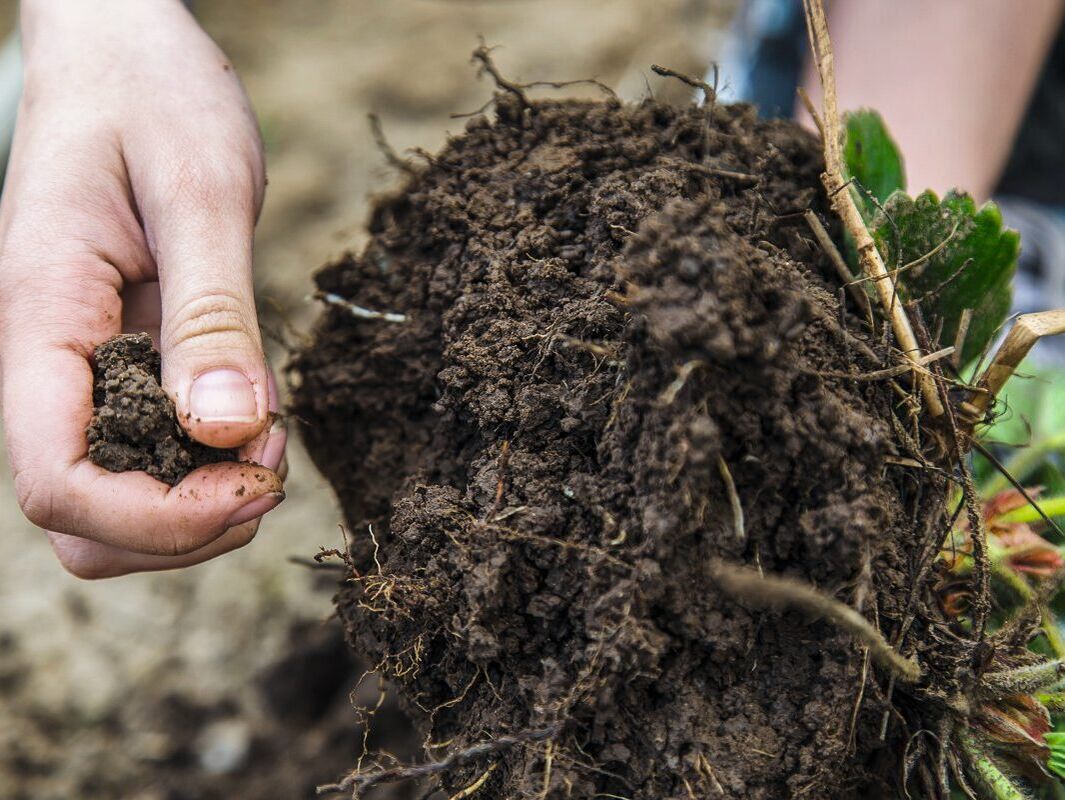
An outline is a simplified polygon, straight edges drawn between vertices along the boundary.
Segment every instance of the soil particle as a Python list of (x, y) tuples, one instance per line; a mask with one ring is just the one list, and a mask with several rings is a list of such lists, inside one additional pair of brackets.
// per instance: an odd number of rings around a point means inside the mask
[(173, 403), (163, 390), (160, 381), (160, 357), (148, 334), (127, 334), (114, 337), (96, 348), (94, 355), (93, 415), (87, 431), (90, 461), (113, 472), (144, 470), (152, 477), (174, 486), (191, 471), (206, 464), (237, 460), (236, 450), (212, 448), (193, 441), (178, 424)]
[[(867, 691), (852, 742), (852, 717), (864, 674), (861, 650), (825, 623), (748, 611), (720, 591), (710, 573), (715, 558), (807, 579), (846, 603), (870, 589), (901, 597), (900, 548), (916, 547), (909, 517), (914, 501), (884, 467), (895, 447), (888, 421), (894, 399), (886, 383), (845, 381), (823, 373), (872, 370), (888, 361), (881, 343), (844, 328), (831, 268), (792, 214), (808, 207), (824, 211), (817, 142), (791, 123), (758, 121), (748, 106), (681, 107), (569, 101), (528, 103), (508, 93), (498, 97), (496, 120), (478, 117), (397, 194), (376, 204), (367, 249), (319, 272), (318, 287), (368, 309), (407, 315), (404, 323), (362, 320), (333, 305), (323, 314), (313, 342), (294, 361), (295, 407), (309, 450), (340, 496), (352, 533), (353, 572), (336, 600), (351, 643), (395, 681), (427, 740), (451, 744), (425, 753), (426, 761), (497, 736), (560, 727), (553, 739), (503, 751), (483, 790), (491, 797), (761, 798), (845, 796), (868, 784), (883, 703)], [(448, 795), (474, 782), (490, 764), (485, 759), (443, 777)], [(740, 536), (722, 469), (731, 474), (744, 515)], [(713, 169), (756, 176), (752, 186)]]

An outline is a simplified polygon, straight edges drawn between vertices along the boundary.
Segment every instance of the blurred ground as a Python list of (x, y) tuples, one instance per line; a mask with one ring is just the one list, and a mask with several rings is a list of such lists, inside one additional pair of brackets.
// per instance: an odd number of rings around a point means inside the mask
[[(0, 498), (0, 798), (167, 800), (311, 797), (310, 789), (353, 761), (361, 741), (347, 696), (357, 675), (325, 621), (330, 616), (331, 579), (285, 560), (339, 544), (338, 513), (330, 493), (297, 446), (292, 449), (288, 498), (246, 550), (179, 574), (136, 576), (99, 584), (82, 584), (59, 570), (43, 537), (20, 517), (4, 467)], [(463, 125), (448, 114), (476, 109), (490, 96), (491, 85), (477, 80), (468, 56), (483, 33), (505, 75), (520, 81), (596, 77), (630, 100), (651, 92), (683, 101), (687, 90), (649, 74), (652, 61), (698, 75), (715, 55), (730, 2), (704, 0), (201, 0), (200, 18), (234, 61), (260, 114), (268, 153), (269, 191), (258, 234), (257, 273), (265, 329), (291, 339), (285, 328), (306, 329), (316, 310), (306, 301), (311, 271), (361, 241), (368, 197), (395, 184), (365, 124), (367, 111), (377, 111), (393, 147), (436, 149)], [(4, 20), (13, 19), (11, 1), (0, 3)], [(275, 343), (271, 355), (282, 364), (285, 350)]]

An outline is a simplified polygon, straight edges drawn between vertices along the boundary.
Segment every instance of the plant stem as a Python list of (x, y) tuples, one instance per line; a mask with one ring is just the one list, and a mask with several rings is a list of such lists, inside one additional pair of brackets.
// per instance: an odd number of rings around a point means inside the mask
[[(822, 0), (803, 0), (811, 46), (823, 91), (823, 117), (820, 121), (826, 167), (822, 180), (833, 208), (854, 240), (864, 272), (872, 280), (885, 314), (890, 321), (897, 341), (906, 358), (915, 363), (915, 378), (929, 414), (937, 418), (945, 412), (932, 374), (916, 368), (922, 354), (911, 324), (899, 298), (897, 288), (883, 261), (844, 178), (844, 165), (840, 145), (842, 130), (837, 103), (833, 53)], [(818, 114), (811, 108), (811, 114), (818, 120)]]
[(1059, 659), (1032, 665), (985, 673), (983, 677), (983, 685), (995, 698), (1021, 694), (1029, 694), (1054, 685), (1065, 676), (1065, 663)]
[[(1019, 597), (1022, 605), (1031, 601), (1035, 594), (1034, 590), (1024, 577), (1011, 568), (1006, 562), (1008, 551), (1001, 550), (991, 555), (992, 574)], [(1058, 659), (1065, 659), (1065, 641), (1053, 613), (1044, 607), (1041, 611), (1041, 628), (1053, 655)], [(955, 571), (961, 576), (971, 569), (971, 559), (967, 570), (965, 565)]]
[(957, 735), (970, 777), (984, 792), (989, 800), (1026, 800), (1025, 795), (1008, 776), (1000, 770), (968, 731), (959, 731)]

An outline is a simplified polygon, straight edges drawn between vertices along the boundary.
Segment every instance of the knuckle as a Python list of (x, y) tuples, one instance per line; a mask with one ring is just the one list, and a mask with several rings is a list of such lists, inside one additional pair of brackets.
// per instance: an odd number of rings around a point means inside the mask
[(259, 169), (255, 166), (257, 159), (247, 154), (229, 151), (219, 156), (202, 155), (195, 159), (182, 158), (176, 165), (174, 176), (174, 193), (180, 201), (212, 214), (225, 213), (235, 208), (243, 212), (251, 212), (257, 190)]
[(223, 338), (230, 340), (235, 336), (250, 337), (251, 325), (246, 308), (241, 298), (229, 291), (223, 290), (195, 298), (183, 305), (166, 323), (163, 335), (171, 347), (179, 348), (192, 343), (199, 345), (206, 339)]
[(187, 525), (178, 525), (169, 526), (159, 538), (157, 546), (153, 548), (156, 555), (172, 557), (187, 555), (197, 549), (201, 544), (197, 532)]
[(19, 470), (14, 473), (13, 480), (17, 502), (24, 515), (31, 524), (41, 528), (49, 528), (54, 527), (55, 517), (54, 511), (53, 494), (45, 481), (41, 480), (39, 475), (29, 470)]

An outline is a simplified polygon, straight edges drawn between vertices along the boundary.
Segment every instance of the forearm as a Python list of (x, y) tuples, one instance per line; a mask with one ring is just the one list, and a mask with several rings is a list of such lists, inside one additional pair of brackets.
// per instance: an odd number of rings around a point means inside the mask
[[(1063, 0), (1026, 0), (1012, 4), (997, 0), (897, 0), (890, 2), (835, 2), (830, 9), (830, 24), (836, 58), (838, 90), (841, 108), (873, 107), (882, 113), (905, 156), (911, 190), (965, 188), (982, 200), (992, 192), (1004, 166), (1048, 50), (1059, 28)], [(803, 82), (816, 99), (820, 94), (812, 70), (808, 69)]]

